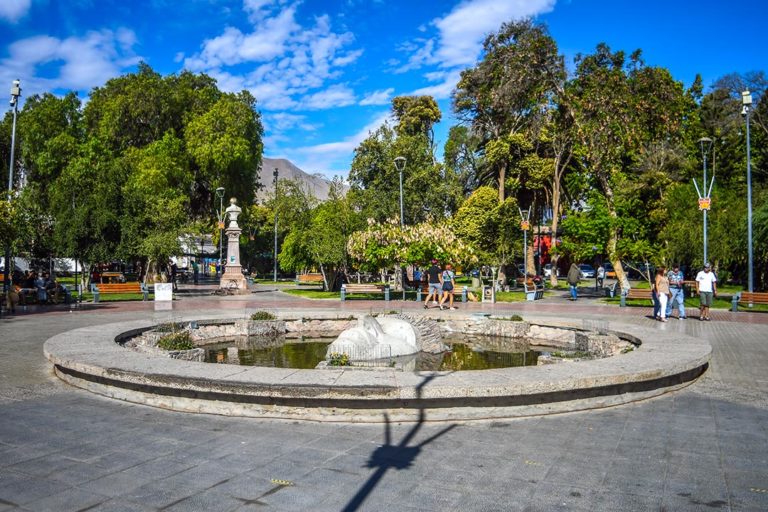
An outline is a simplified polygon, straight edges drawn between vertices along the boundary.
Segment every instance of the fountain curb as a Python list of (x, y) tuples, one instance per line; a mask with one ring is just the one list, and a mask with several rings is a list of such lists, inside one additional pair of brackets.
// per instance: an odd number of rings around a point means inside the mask
[[(54, 336), (45, 342), (44, 350), (58, 377), (73, 385), (107, 397), (178, 411), (252, 417), (318, 421), (382, 422), (385, 414), (393, 421), (461, 421), (509, 418), (577, 411), (619, 405), (660, 395), (689, 385), (706, 370), (711, 353), (711, 346), (704, 341), (682, 334), (628, 324), (613, 324), (610, 329), (643, 341), (642, 348), (630, 353), (603, 359), (532, 367), (460, 372), (431, 372), (409, 373), (390, 370), (363, 372), (352, 370), (301, 370), (214, 365), (154, 357), (124, 349), (113, 341), (127, 331), (137, 332), (154, 325), (157, 321), (143, 320), (76, 329)], [(531, 317), (525, 320), (541, 325), (581, 329), (578, 321)], [(243, 316), (207, 315), (205, 321), (235, 321)], [(182, 322), (199, 320), (198, 316), (173, 320)], [(454, 319), (473, 319), (469, 316), (454, 315)]]

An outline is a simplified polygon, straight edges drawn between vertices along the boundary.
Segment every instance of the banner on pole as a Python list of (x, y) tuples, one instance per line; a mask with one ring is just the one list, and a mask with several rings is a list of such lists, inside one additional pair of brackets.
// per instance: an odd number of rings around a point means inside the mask
[(699, 198), (698, 203), (699, 210), (703, 211), (706, 210), (706, 211), (710, 210), (711, 206), (711, 198), (709, 197), (701, 197), (703, 198)]

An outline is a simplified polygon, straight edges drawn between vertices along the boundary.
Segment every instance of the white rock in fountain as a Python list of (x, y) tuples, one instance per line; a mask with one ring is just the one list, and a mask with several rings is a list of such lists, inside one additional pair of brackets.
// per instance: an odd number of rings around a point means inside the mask
[(368, 315), (364, 315), (358, 319), (358, 325), (342, 332), (333, 343), (328, 346), (327, 354), (336, 353), (345, 353), (351, 361), (370, 360), (412, 354), (418, 352), (416, 331), (412, 325), (406, 321), (393, 318), (385, 318), (377, 319)]

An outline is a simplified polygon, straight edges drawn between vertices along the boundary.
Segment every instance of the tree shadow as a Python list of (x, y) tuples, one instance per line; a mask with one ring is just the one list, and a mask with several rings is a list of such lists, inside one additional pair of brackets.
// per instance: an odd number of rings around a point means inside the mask
[[(392, 440), (390, 420), (387, 414), (384, 414), (385, 426), (384, 434), (385, 438), (384, 444), (375, 449), (366, 463), (366, 468), (376, 468), (376, 470), (361, 487), (345, 506), (342, 510), (346, 512), (356, 511), (373, 491), (389, 469), (406, 470), (412, 467), (415, 460), (421, 452), (423, 447), (445, 434), (457, 426), (453, 424), (443, 429), (434, 435), (413, 446), (408, 446), (421, 428), (425, 421), (426, 415), (424, 408), (419, 406), (419, 417), (417, 422), (398, 444), (393, 444)], [(420, 401), (423, 388), (437, 375), (429, 375), (416, 388), (416, 401)]]

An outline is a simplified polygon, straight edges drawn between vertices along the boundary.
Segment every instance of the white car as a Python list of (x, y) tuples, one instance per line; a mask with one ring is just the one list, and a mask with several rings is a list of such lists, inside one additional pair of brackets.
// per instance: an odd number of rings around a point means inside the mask
[[(551, 277), (552, 267), (552, 265), (548, 263), (544, 265), (543, 269), (543, 273), (545, 277)], [(559, 277), (559, 270), (556, 266), (555, 269), (555, 273), (556, 277)]]

